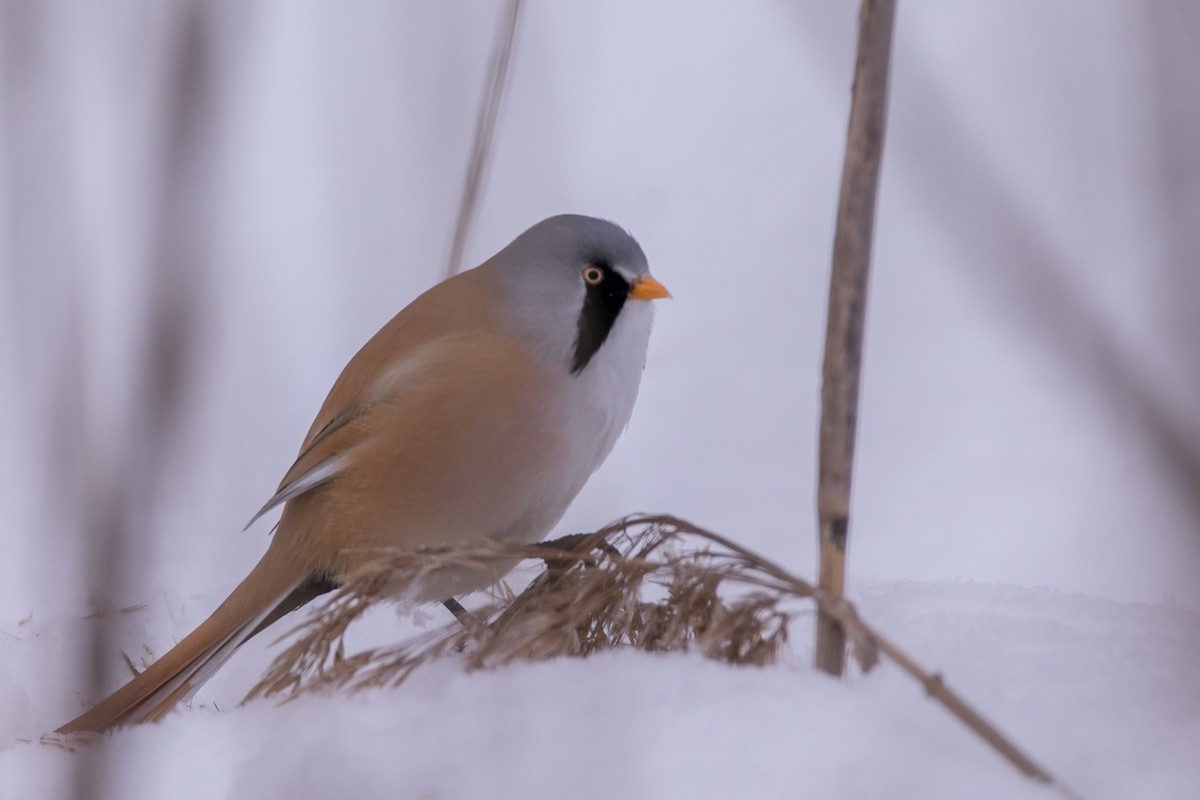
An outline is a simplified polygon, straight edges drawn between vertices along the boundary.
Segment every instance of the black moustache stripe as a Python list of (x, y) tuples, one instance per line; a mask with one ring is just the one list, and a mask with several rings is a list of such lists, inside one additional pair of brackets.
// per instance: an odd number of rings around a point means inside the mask
[(598, 284), (586, 284), (586, 293), (579, 319), (571, 372), (576, 375), (585, 368), (606, 340), (630, 292), (630, 284), (606, 263), (593, 264), (602, 270), (604, 277)]

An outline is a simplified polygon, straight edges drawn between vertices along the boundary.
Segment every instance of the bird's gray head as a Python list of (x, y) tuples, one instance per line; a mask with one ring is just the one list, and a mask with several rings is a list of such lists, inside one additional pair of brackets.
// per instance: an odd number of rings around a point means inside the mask
[(629, 328), (632, 339), (642, 339), (640, 355), (643, 359), (652, 314), (648, 300), (669, 296), (665, 288), (650, 276), (646, 256), (636, 240), (620, 227), (608, 221), (580, 215), (559, 215), (544, 220), (525, 231), (484, 266), (493, 270), (506, 297), (504, 307), (510, 311), (510, 322), (540, 350), (555, 359), (563, 358), (572, 373), (581, 373), (610, 339), (625, 341), (614, 333)]

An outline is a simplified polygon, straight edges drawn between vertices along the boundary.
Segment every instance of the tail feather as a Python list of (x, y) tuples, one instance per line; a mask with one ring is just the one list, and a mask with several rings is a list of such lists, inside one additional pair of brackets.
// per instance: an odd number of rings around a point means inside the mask
[(252, 635), (258, 631), (260, 623), (274, 612), (279, 605), (307, 580), (308, 576), (300, 567), (268, 550), (261, 561), (207, 620), (144, 671), (88, 711), (58, 729), (57, 733), (101, 732), (114, 727), (158, 719), (178, 703), (191, 695)]

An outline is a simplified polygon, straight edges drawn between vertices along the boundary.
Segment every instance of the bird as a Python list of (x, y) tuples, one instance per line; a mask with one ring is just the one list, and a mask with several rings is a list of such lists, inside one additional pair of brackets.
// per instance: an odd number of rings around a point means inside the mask
[[(630, 419), (645, 366), (655, 301), (671, 295), (652, 275), (638, 241), (613, 221), (565, 213), (534, 224), (491, 258), (430, 288), (393, 317), (356, 353), (337, 378), (277, 489), (249, 524), (281, 505), (283, 510), (264, 555), (245, 578), (203, 623), (129, 682), (56, 731), (61, 734), (92, 732), (157, 720), (195, 692), (247, 640), (292, 611), (336, 587), (382, 547), (401, 549), (482, 539), (528, 544), (544, 539), (612, 449)], [(483, 588), (501, 576), (476, 570), (413, 588), (414, 602), (434, 602)]]

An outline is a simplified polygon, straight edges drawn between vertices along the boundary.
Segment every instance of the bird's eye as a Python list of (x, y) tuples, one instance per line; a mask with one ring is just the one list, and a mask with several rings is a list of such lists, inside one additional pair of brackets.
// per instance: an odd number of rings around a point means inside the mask
[(604, 275), (603, 271), (599, 267), (593, 266), (588, 266), (583, 269), (582, 274), (584, 281), (589, 285), (597, 285), (602, 282)]

